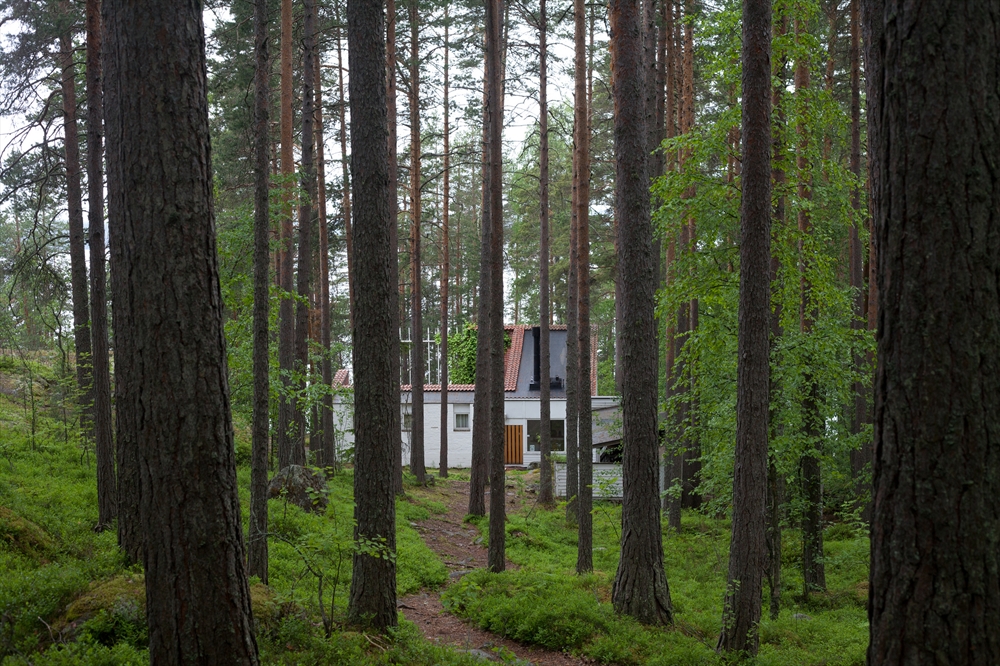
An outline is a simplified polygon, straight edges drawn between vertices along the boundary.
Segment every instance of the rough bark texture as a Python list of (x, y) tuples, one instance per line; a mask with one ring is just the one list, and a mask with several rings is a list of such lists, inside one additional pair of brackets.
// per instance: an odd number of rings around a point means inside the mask
[(109, 166), (119, 186), (125, 250), (120, 268), (128, 278), (126, 293), (132, 325), (130, 353), (117, 361), (133, 368), (136, 392), (135, 406), (140, 477), (140, 519), (146, 542), (144, 558), (150, 657), (153, 663), (257, 664), (258, 660), (253, 631), (239, 510), (214, 225), (204, 35), (200, 2), (168, 6), (158, 2), (105, 0), (106, 52), (115, 65), (107, 71), (115, 112), (108, 114)]
[(65, 154), (65, 164), (70, 245), (70, 267), (73, 310), (77, 382), (81, 412), (81, 424), (86, 437), (93, 436), (92, 411), (93, 402), (90, 322), (88, 301), (87, 268), (84, 249), (84, 239), (79, 141), (72, 38), (68, 32), (60, 37), (60, 56)]
[(771, 147), (771, 4), (770, 0), (744, 0), (742, 12), (742, 179), (736, 418), (737, 423), (733, 491), (732, 529), (727, 587), (719, 647), (722, 651), (756, 655), (759, 647), (758, 627), (761, 617), (762, 576), (766, 560), (765, 525), (768, 459), (769, 357), (770, 305)]
[[(493, 379), (490, 362), (490, 340), (493, 282), (491, 278), (491, 253), (493, 229), (491, 208), (488, 204), (488, 155), (489, 115), (484, 113), (482, 155), (482, 198), (480, 240), (480, 267), (477, 312), (477, 354), (476, 358), (472, 432), (472, 465), (470, 473), (469, 515), (486, 515), (485, 498), (485, 488), (489, 482), (490, 440), (490, 418), (493, 393), (492, 386)], [(487, 107), (489, 78), (484, 68), (484, 111)], [(487, 15), (490, 13), (489, 4), (490, 0), (486, 0)]]
[(587, 86), (586, 8), (584, 0), (574, 0), (575, 82), (575, 147), (577, 155), (576, 221), (577, 227), (577, 297), (578, 301), (577, 336), (577, 359), (578, 485), (577, 493), (578, 547), (577, 573), (585, 573), (593, 570), (593, 529), (591, 512), (593, 503), (593, 463), (591, 406), (590, 329), (589, 211), (590, 205), (590, 134)]
[(98, 470), (99, 529), (110, 527), (111, 521), (117, 514), (117, 494), (115, 485), (113, 428), (112, 423), (105, 253), (103, 142), (103, 88), (101, 64), (102, 35), (101, 6), (100, 0), (88, 0), (86, 7), (87, 45), (86, 63), (87, 89), (87, 138), (88, 216), (90, 263), (90, 301), (93, 396), (92, 412), (94, 441)]
[(441, 266), (441, 294), (440, 312), (441, 324), (440, 371), (441, 397), (440, 426), (439, 476), (445, 479), (448, 475), (448, 433), (451, 428), (448, 416), (448, 376), (449, 295), (450, 243), (449, 233), (450, 215), (450, 145), (449, 54), (449, 30), (450, 24), (447, 5), (445, 11), (444, 43), (443, 96), (443, 168)]
[[(135, 366), (125, 360), (133, 357), (135, 348), (133, 308), (129, 294), (129, 273), (125, 266), (126, 238), (124, 200), (125, 175), (120, 156), (123, 150), (122, 132), (112, 132), (111, 128), (123, 126), (121, 86), (105, 85), (103, 98), (106, 132), (109, 242), (111, 253), (112, 318), (115, 346), (115, 412), (118, 513), (118, 544), (129, 564), (142, 561), (145, 540), (140, 521), (140, 484), (138, 450), (138, 428), (139, 418)], [(117, 80), (118, 64), (115, 55), (109, 48), (102, 48), (102, 70), (105, 82)], [(102, 5), (102, 17), (106, 19), (106, 5)]]
[(349, 606), (350, 621), (380, 629), (397, 625), (395, 566), (395, 533), (394, 466), (398, 459), (399, 425), (399, 355), (394, 356), (393, 339), (399, 336), (394, 325), (396, 276), (392, 271), (393, 248), (390, 203), (386, 86), (385, 20), (381, 0), (349, 0), (347, 9), (350, 79), (351, 131), (356, 277), (366, 288), (357, 292), (353, 339), (353, 360), (355, 375), (355, 537), (361, 547), (354, 554)]
[(649, 624), (670, 624), (674, 619), (664, 567), (657, 482), (656, 346), (654, 312), (656, 258), (653, 254), (644, 117), (644, 78), (639, 5), (637, 0), (613, 0), (610, 7), (612, 79), (615, 112), (616, 208), (619, 213), (618, 261), (621, 268), (622, 319), (623, 425), (623, 489), (621, 555), (612, 591), (614, 609)]
[(540, 0), (538, 29), (539, 45), (539, 211), (540, 226), (539, 269), (540, 333), (539, 337), (540, 425), (540, 470), (539, 503), (548, 508), (554, 505), (554, 477), (551, 453), (550, 321), (551, 317), (549, 263), (549, 155), (547, 77), (547, 36), (548, 26), (546, 0)]
[(295, 438), (293, 404), (287, 393), (292, 390), (291, 377), (295, 357), (294, 338), (294, 311), (291, 297), (293, 266), (292, 191), (294, 187), (293, 121), (292, 28), (292, 0), (281, 0), (280, 99), (280, 154), (281, 176), (283, 191), (280, 218), (278, 286), (282, 293), (279, 302), (279, 325), (278, 346), (279, 368), (282, 391), (279, 401), (277, 432), (279, 470), (293, 463), (293, 442)]
[[(395, 72), (397, 63), (396, 34), (396, 7), (395, 0), (386, 0), (385, 6), (386, 106), (388, 130), (387, 136), (389, 189), (390, 243), (392, 250), (389, 269), (391, 273), (394, 287), (391, 297), (391, 315), (394, 334), (391, 342), (395, 368), (396, 406), (395, 424), (400, 422), (399, 408), (401, 350), (400, 333), (400, 293), (395, 287), (399, 281), (398, 238), (398, 166), (397, 143), (397, 85)], [(403, 494), (402, 469), (402, 439), (399, 435), (400, 431), (398, 426), (393, 436), (395, 443), (393, 486), (396, 494)]]
[(1000, 664), (1000, 484), (1000, 426), (996, 406), (1000, 400), (1000, 52), (1000, 2), (943, 2), (921, 6), (886, 0), (883, 12), (872, 12), (872, 32), (885, 31), (872, 45), (876, 99), (873, 185), (879, 194), (876, 221), (879, 303), (875, 420), (874, 484), (869, 611), (871, 641), (868, 656), (869, 664)]
[[(300, 378), (298, 388), (304, 395), (309, 367), (309, 328), (313, 265), (312, 241), (314, 230), (313, 206), (316, 199), (316, 187), (314, 153), (314, 88), (315, 76), (314, 65), (315, 31), (315, 0), (303, 0), (304, 21), (302, 42), (303, 46), (301, 171), (300, 184), (302, 191), (298, 213), (298, 252), (296, 289), (299, 298), (296, 304), (295, 331), (295, 369)], [(295, 421), (295, 436), (292, 440), (289, 463), (299, 465), (306, 465), (306, 402), (297, 399), (294, 403)]]
[(412, 418), (410, 460), (410, 470), (416, 477), (417, 483), (424, 483), (426, 478), (424, 447), (424, 360), (422, 304), (421, 222), (422, 212), (421, 189), (421, 151), (419, 95), (419, 17), (417, 0), (409, 0), (408, 6), (410, 29), (409, 95), (410, 119), (410, 208), (411, 224), (410, 247), (411, 279), (411, 372)]
[(269, 413), (269, 240), (270, 230), (269, 207), (269, 107), (268, 0), (254, 0), (255, 52), (254, 143), (254, 266), (253, 357), (253, 408), (250, 503), (250, 515), (248, 527), (248, 575), (259, 577), (263, 584), (268, 584), (267, 504)]
[(485, 109), (487, 117), (487, 161), (489, 219), (491, 224), (489, 278), (491, 282), (490, 301), (489, 347), (491, 383), (489, 423), (490, 483), (491, 490), (488, 567), (493, 573), (505, 570), (506, 508), (504, 450), (504, 337), (503, 314), (503, 217), (502, 146), (503, 100), (502, 82), (504, 73), (501, 52), (502, 23), (501, 18), (502, 0), (486, 0), (486, 60), (487, 102)]

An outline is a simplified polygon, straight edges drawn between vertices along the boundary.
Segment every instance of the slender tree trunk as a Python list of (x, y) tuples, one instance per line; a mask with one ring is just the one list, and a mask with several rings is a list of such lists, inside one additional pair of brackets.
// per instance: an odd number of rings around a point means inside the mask
[(538, 29), (539, 34), (539, 197), (540, 241), (539, 272), (540, 276), (539, 295), (540, 304), (539, 367), (540, 397), (540, 474), (539, 503), (546, 508), (554, 505), (554, 480), (551, 444), (550, 320), (551, 316), (549, 264), (550, 260), (549, 199), (549, 146), (547, 85), (548, 67), (547, 35), (548, 29), (546, 0), (540, 0)]
[[(819, 386), (814, 376), (807, 371), (802, 407), (804, 423), (804, 434), (808, 441), (809, 450), (800, 459), (800, 473), (805, 504), (802, 526), (804, 596), (826, 588), (823, 558), (822, 511), (822, 490), (819, 461), (822, 425), (820, 419)], [(800, 313), (800, 329), (804, 336), (812, 335), (815, 307), (812, 302), (810, 273), (812, 269), (811, 252), (811, 219), (807, 207), (801, 207), (798, 213), (798, 226), (800, 237), (801, 304)], [(810, 163), (807, 154), (809, 147), (809, 135), (805, 121), (799, 121), (799, 151), (797, 159), (799, 200), (804, 201), (811, 199)], [(807, 57), (799, 56), (796, 63), (795, 76), (796, 95), (806, 98), (810, 85), (810, 65)], [(801, 39), (805, 29), (798, 17), (795, 21), (796, 39)]]
[(448, 378), (449, 291), (450, 247), (449, 228), (450, 224), (450, 133), (449, 116), (450, 112), (449, 87), (449, 31), (450, 25), (448, 8), (446, 4), (445, 9), (444, 44), (443, 98), (444, 121), (443, 126), (443, 173), (442, 218), (441, 293), (440, 313), (441, 323), (440, 368), (441, 401), (440, 424), (439, 476), (445, 479), (448, 475), (448, 434), (450, 427), (448, 415), (449, 396), (448, 391)]
[(491, 383), (489, 426), (490, 467), (489, 472), (491, 492), (488, 561), (488, 569), (495, 573), (505, 570), (505, 523), (504, 396), (503, 255), (502, 133), (503, 113), (503, 84), (504, 69), (501, 54), (502, 20), (502, 0), (486, 0), (486, 76), (488, 96), (485, 109), (487, 118), (488, 195), (489, 217), (491, 223), (489, 277), (491, 283), (490, 296), (489, 347)]
[(653, 254), (646, 148), (647, 140), (644, 119), (644, 82), (639, 0), (613, 0), (610, 9), (612, 73), (612, 88), (615, 105), (616, 208), (619, 212), (619, 238), (618, 251), (622, 297), (623, 445), (623, 489), (621, 554), (612, 592), (615, 610), (649, 624), (670, 624), (674, 620), (664, 565), (657, 482), (656, 346), (654, 312), (655, 266), (657, 259)]
[[(485, 498), (485, 488), (490, 483), (489, 472), (491, 458), (490, 437), (490, 422), (494, 392), (492, 386), (493, 378), (490, 359), (492, 303), (493, 280), (491, 275), (492, 243), (493, 227), (489, 202), (489, 124), (491, 117), (487, 112), (490, 80), (488, 57), (484, 57), (483, 121), (481, 185), (482, 193), (480, 240), (480, 268), (477, 313), (477, 348), (473, 413), (470, 482), (469, 515), (486, 515)], [(487, 15), (491, 12), (490, 3), (498, 0), (486, 0)], [(502, 328), (502, 320), (498, 325)]]
[(409, 0), (410, 46), (410, 60), (409, 64), (410, 84), (409, 104), (410, 109), (410, 195), (411, 232), (410, 238), (411, 282), (411, 364), (412, 423), (410, 457), (410, 470), (416, 477), (418, 483), (423, 484), (426, 480), (424, 445), (424, 375), (425, 369), (423, 341), (421, 245), (422, 241), (421, 220), (422, 212), (421, 189), (421, 151), (419, 95), (419, 18), (417, 0)]
[(115, 456), (112, 421), (105, 253), (103, 146), (103, 89), (101, 67), (101, 37), (102, 29), (100, 0), (89, 0), (86, 7), (87, 29), (87, 88), (88, 110), (87, 135), (88, 154), (87, 161), (89, 208), (88, 212), (91, 276), (90, 305), (92, 348), (93, 407), (93, 430), (98, 470), (99, 528), (109, 527), (118, 510), (114, 465)]
[[(304, 21), (303, 32), (303, 74), (301, 168), (300, 186), (302, 190), (298, 212), (298, 250), (297, 293), (299, 298), (296, 305), (295, 330), (295, 370), (299, 377), (298, 389), (303, 396), (307, 387), (309, 371), (309, 333), (312, 268), (313, 206), (316, 199), (316, 187), (314, 157), (314, 96), (315, 0), (303, 0)], [(290, 464), (306, 465), (306, 405), (304, 397), (294, 400), (295, 413), (295, 437), (292, 441)]]
[(293, 122), (292, 25), (292, 0), (281, 0), (281, 48), (280, 52), (281, 80), (280, 96), (281, 174), (283, 188), (279, 246), (280, 258), (279, 288), (281, 292), (279, 303), (279, 368), (282, 389), (279, 401), (278, 430), (278, 467), (281, 469), (295, 462), (294, 441), (298, 435), (295, 431), (294, 404), (288, 394), (293, 390), (292, 375), (295, 356), (295, 327), (293, 303), (291, 296), (294, 243), (292, 233), (292, 200), (294, 187)]
[(575, 52), (575, 143), (578, 179), (576, 200), (578, 307), (577, 381), (578, 463), (578, 488), (577, 519), (579, 527), (577, 573), (587, 573), (593, 569), (592, 487), (593, 461), (591, 406), (590, 329), (589, 211), (590, 203), (590, 135), (587, 84), (585, 1), (574, 0)]
[[(867, 221), (862, 217), (861, 200), (861, 189), (864, 179), (861, 168), (861, 158), (860, 57), (860, 0), (849, 0), (851, 41), (850, 50), (851, 121), (850, 169), (855, 178), (855, 183), (851, 198), (851, 206), (854, 216), (849, 238), (850, 270), (850, 281), (853, 292), (853, 316), (851, 325), (852, 331), (861, 331), (867, 328), (865, 308), (866, 292), (860, 235), (860, 227)], [(857, 450), (851, 452), (851, 464), (857, 497), (861, 500), (862, 513), (867, 518), (871, 510), (865, 498), (870, 497), (870, 485), (867, 478), (867, 470), (871, 461), (871, 441), (865, 441)], [(868, 420), (867, 394), (862, 377), (866, 367), (865, 358), (860, 354), (854, 354), (854, 369), (857, 375), (852, 387), (854, 396), (850, 428), (851, 434), (858, 435)]]
[[(60, 55), (64, 133), (66, 179), (70, 242), (70, 267), (74, 323), (74, 337), (76, 356), (76, 368), (82, 429), (86, 438), (92, 439), (94, 435), (91, 337), (88, 299), (87, 268), (84, 249), (85, 244), (83, 222), (81, 176), (74, 63), (72, 36), (67, 32), (60, 36)], [(99, 465), (98, 488), (103, 488), (101, 481)], [(102, 493), (99, 492), (98, 504), (100, 509)], [(66, 13), (72, 11), (67, 2)]]
[(399, 457), (399, 354), (392, 341), (398, 341), (395, 294), (397, 277), (391, 270), (394, 255), (392, 206), (387, 111), (385, 34), (383, 6), (380, 0), (349, 0), (347, 10), (350, 77), (351, 130), (356, 278), (366, 289), (358, 289), (353, 337), (353, 361), (355, 373), (355, 539), (367, 547), (355, 550), (348, 614), (351, 621), (381, 629), (397, 625), (395, 565), (395, 467)]
[[(215, 242), (204, 36), (200, 6), (106, 0), (103, 8), (108, 40), (106, 55), (115, 64), (106, 70), (113, 111), (107, 114), (110, 195), (121, 207), (126, 248), (120, 268), (128, 278), (125, 294), (130, 303), (132, 345), (118, 362), (133, 367), (136, 393), (135, 403), (142, 416), (137, 429), (141, 493), (139, 502), (142, 528), (146, 538), (144, 558), (150, 657), (153, 663), (258, 664), (241, 530), (226, 363), (223, 316)], [(148, 107), (148, 99), (160, 100), (154, 108)], [(161, 150), (166, 141), (173, 150)]]
[[(774, 76), (777, 81), (772, 88), (772, 113), (774, 117), (774, 126), (772, 130), (772, 160), (771, 164), (772, 196), (775, 203), (772, 215), (772, 247), (777, 247), (781, 241), (782, 228), (785, 224), (785, 172), (783, 167), (785, 120), (782, 98), (786, 89), (787, 71), (787, 61), (783, 59), (775, 64)], [(772, 457), (768, 467), (767, 541), (768, 555), (767, 573), (770, 595), (769, 609), (771, 620), (777, 619), (780, 611), (782, 532), (783, 507), (785, 500), (785, 483)], [(770, 315), (770, 357), (773, 361), (778, 358), (777, 351), (783, 332), (781, 324), (782, 309), (778, 274), (780, 266), (780, 249), (771, 253), (770, 272), (772, 309)], [(782, 433), (777, 415), (781, 391), (777, 379), (773, 377), (769, 383), (769, 431), (772, 441)], [(776, 37), (783, 37), (787, 31), (787, 16), (776, 13), (773, 29)]]
[(718, 650), (755, 656), (759, 646), (758, 626), (761, 618), (762, 577), (766, 560), (766, 508), (768, 456), (770, 285), (771, 167), (771, 0), (745, 0), (742, 12), (742, 180), (737, 372), (737, 425), (733, 491), (732, 531), (728, 578)]
[(353, 266), (353, 227), (351, 217), (350, 177), (348, 165), (346, 108), (347, 104), (344, 85), (344, 67), (342, 51), (342, 32), (339, 26), (340, 22), (339, 4), (335, 4), (335, 20), (338, 24), (336, 33), (337, 55), (338, 90), (339, 136), (341, 151), (341, 160), (343, 187), (342, 192), (342, 211), (345, 228), (345, 238), (347, 259), (349, 316), (353, 327), (355, 292), (355, 280)]
[[(580, 155), (577, 145), (579, 133), (579, 114), (574, 113), (574, 129), (572, 209), (569, 245), (569, 263), (567, 273), (567, 301), (565, 310), (567, 331), (566, 354), (566, 402), (565, 441), (567, 473), (566, 477), (567, 521), (574, 525), (578, 523), (579, 472), (579, 449), (578, 445), (579, 423), (579, 283), (579, 239)], [(575, 91), (574, 109), (578, 105), (585, 104), (579, 91)]]
[(269, 208), (269, 82), (270, 74), (268, 38), (268, 0), (255, 0), (254, 11), (255, 40), (254, 155), (254, 234), (253, 393), (253, 404), (250, 517), (248, 531), (248, 575), (258, 577), (264, 585), (268, 585), (267, 498), (269, 415), (269, 240), (270, 231)]
[(997, 168), (1000, 139), (1000, 5), (996, 2), (942, 2), (922, 7), (890, 0), (866, 3), (867, 33), (874, 56), (867, 63), (877, 102), (870, 107), (873, 189), (878, 194), (875, 223), (879, 301), (875, 414), (874, 491), (869, 607), (869, 664), (1000, 664), (1000, 491), (1000, 426), (996, 406), (1000, 400), (1000, 299), (996, 277), (1000, 271), (1000, 172)]
[[(388, 130), (387, 141), (388, 145), (389, 211), (391, 221), (390, 232), (391, 236), (390, 241), (393, 251), (390, 258), (390, 270), (394, 280), (393, 284), (397, 286), (399, 279), (398, 254), (399, 250), (398, 225), (399, 210), (398, 197), (397, 107), (397, 84), (395, 72), (397, 63), (396, 32), (396, 0), (385, 0), (386, 25), (385, 30), (386, 78), (387, 94), (386, 101)], [(394, 336), (391, 342), (395, 360), (394, 367), (399, 367), (401, 360), (400, 327), (400, 292), (394, 288), (391, 299)], [(402, 467), (402, 444), (401, 431), (398, 427), (393, 437), (396, 452), (394, 464), (393, 486), (396, 494), (403, 494)], [(397, 414), (395, 422), (399, 422), (399, 386), (401, 382), (401, 374), (397, 372), (395, 378), (397, 389)], [(355, 196), (356, 205), (362, 204)]]
[(315, 99), (315, 108), (316, 121), (315, 128), (317, 152), (317, 170), (319, 241), (319, 271), (320, 291), (319, 295), (320, 317), (320, 344), (323, 356), (321, 362), (321, 374), (325, 392), (322, 399), (322, 406), (320, 418), (321, 428), (321, 459), (318, 463), (325, 467), (337, 467), (336, 445), (334, 436), (333, 397), (329, 392), (332, 386), (333, 378), (331, 351), (331, 314), (329, 270), (330, 266), (325, 167), (325, 146), (323, 121), (322, 84), (320, 49), (316, 48), (314, 55), (314, 70), (316, 74)]

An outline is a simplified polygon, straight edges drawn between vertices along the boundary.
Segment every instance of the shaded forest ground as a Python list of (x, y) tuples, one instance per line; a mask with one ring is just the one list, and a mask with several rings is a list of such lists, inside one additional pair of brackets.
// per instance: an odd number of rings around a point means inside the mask
[[(346, 470), (331, 479), (328, 509), (320, 516), (279, 501), (270, 501), (270, 587), (252, 581), (253, 607), (264, 664), (475, 664), (484, 656), (510, 663), (529, 662), (549, 666), (583, 663), (634, 664), (715, 664), (728, 550), (728, 521), (686, 512), (681, 534), (664, 533), (665, 562), (678, 622), (673, 629), (648, 629), (615, 615), (609, 605), (611, 584), (617, 564), (620, 512), (618, 505), (598, 503), (595, 509), (595, 573), (577, 577), (575, 532), (566, 524), (564, 508), (542, 511), (534, 503), (535, 473), (508, 473), (507, 572), (495, 576), (484, 571), (487, 519), (464, 520), (468, 486), (462, 475), (424, 487), (407, 484), (407, 497), (397, 502), (397, 584), (403, 616), (399, 630), (385, 637), (357, 632), (342, 624), (350, 581), (353, 502), (351, 472)], [(93, 533), (97, 516), (93, 453), (77, 438), (63, 400), (65, 379), (56, 372), (53, 357), (14, 358), (0, 355), (0, 572), (0, 664), (147, 664), (142, 570), (125, 564), (117, 551), (114, 532)], [(762, 621), (760, 664), (863, 664), (867, 635), (866, 611), (868, 542), (847, 524), (828, 525), (825, 552), (829, 592), (801, 601), (800, 538), (795, 530), (785, 531), (781, 617)], [(237, 421), (237, 462), (243, 512), (249, 508), (249, 431)]]

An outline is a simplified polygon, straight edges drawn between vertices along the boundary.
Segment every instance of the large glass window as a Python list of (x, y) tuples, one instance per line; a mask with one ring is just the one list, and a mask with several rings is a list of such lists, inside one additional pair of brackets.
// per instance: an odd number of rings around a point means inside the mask
[[(565, 450), (565, 424), (564, 420), (557, 420), (550, 420), (551, 443), (551, 450), (554, 452), (560, 452)], [(527, 434), (528, 438), (527, 451), (540, 451), (540, 420), (527, 420)]]

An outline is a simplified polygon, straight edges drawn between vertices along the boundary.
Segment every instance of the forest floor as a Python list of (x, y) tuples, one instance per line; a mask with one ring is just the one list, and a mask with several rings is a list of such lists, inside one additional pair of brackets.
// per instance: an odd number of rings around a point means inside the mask
[[(400, 599), (399, 608), (408, 620), (417, 625), (428, 640), (448, 645), (480, 655), (494, 657), (513, 654), (518, 660), (539, 666), (567, 666), (592, 663), (589, 659), (572, 656), (568, 654), (525, 645), (483, 630), (471, 623), (448, 613), (441, 601), (442, 590), (425, 590)], [(477, 528), (464, 520), (468, 510), (469, 482), (464, 480), (436, 480), (434, 485), (407, 489), (421, 499), (443, 508), (442, 513), (434, 513), (426, 520), (414, 521), (413, 525), (428, 546), (450, 570), (448, 584), (455, 582), (472, 569), (487, 567), (487, 550)], [(505, 490), (508, 512), (518, 511), (533, 499), (509, 481)], [(508, 560), (507, 569), (518, 568)]]

